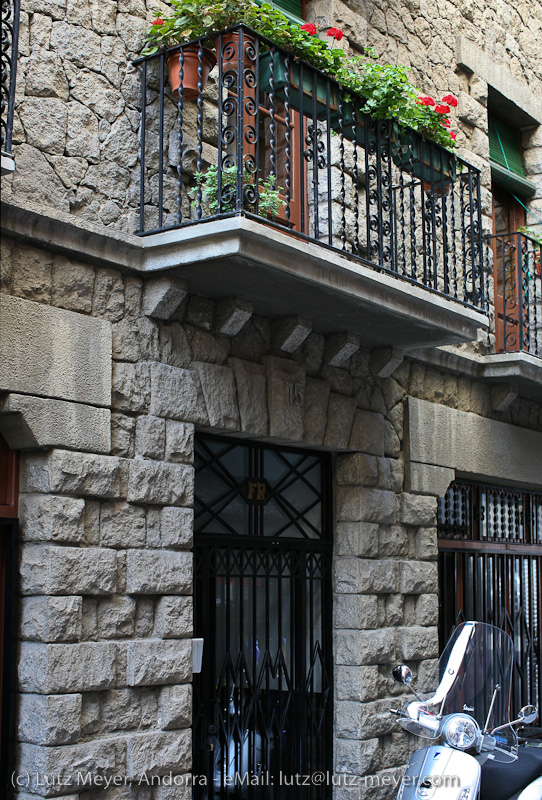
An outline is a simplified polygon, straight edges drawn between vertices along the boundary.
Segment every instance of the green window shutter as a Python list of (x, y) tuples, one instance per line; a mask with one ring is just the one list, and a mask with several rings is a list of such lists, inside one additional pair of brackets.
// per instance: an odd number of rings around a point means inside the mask
[(294, 17), (298, 19), (302, 19), (302, 5), (301, 0), (280, 0), (271, 4), (276, 7), (285, 13)]
[(525, 172), (520, 147), (518, 131), (502, 122), (502, 121), (489, 115), (489, 131), (490, 159), (497, 164), (515, 174), (525, 178)]
[(274, 0), (256, 0), (259, 6), (264, 2), (268, 2), (275, 8), (285, 14), (291, 22), (302, 24), (303, 23), (302, 10), (302, 0), (279, 0), (279, 2), (275, 2)]

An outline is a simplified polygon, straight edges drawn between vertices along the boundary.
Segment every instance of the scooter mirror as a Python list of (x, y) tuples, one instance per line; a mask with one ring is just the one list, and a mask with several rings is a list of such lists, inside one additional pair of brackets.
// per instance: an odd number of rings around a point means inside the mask
[(536, 720), (538, 715), (538, 710), (536, 706), (532, 705), (526, 705), (520, 710), (518, 715), (523, 724), (530, 724)]
[(402, 664), (395, 667), (392, 672), (393, 679), (397, 682), (408, 687), (412, 681), (413, 677), (412, 672), (408, 666)]

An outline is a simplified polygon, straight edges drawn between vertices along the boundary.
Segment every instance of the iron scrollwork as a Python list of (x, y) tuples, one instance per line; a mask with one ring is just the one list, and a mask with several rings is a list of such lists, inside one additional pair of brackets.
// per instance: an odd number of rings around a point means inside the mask
[[(164, 68), (167, 53), (142, 57), (142, 105), (140, 233), (150, 230), (149, 220), (158, 219), (157, 231), (226, 213), (249, 212), (263, 217), (260, 186), (271, 176), (280, 186), (280, 201), (284, 208), (272, 224), (284, 225), (295, 235), (321, 242), (373, 265), (373, 269), (390, 272), (485, 310), (481, 212), (479, 171), (424, 139), (418, 132), (400, 127), (394, 121), (373, 119), (362, 111), (364, 101), (354, 93), (346, 95), (339, 85), (242, 24), (216, 35), (218, 109), (216, 138), (211, 132), (216, 97), (203, 95), (202, 38), (198, 53), (198, 86), (195, 98), (177, 96), (177, 148), (172, 147), (167, 91), (162, 80), (158, 99), (145, 65), (159, 58)], [(218, 166), (215, 192), (219, 203), (202, 202), (202, 187), (193, 192), (193, 173)], [(160, 145), (157, 176), (143, 146), (145, 119), (151, 132), (158, 111)], [(177, 170), (177, 219), (162, 208), (167, 186), (169, 164)], [(532, 306), (533, 287), (532, 280), (523, 299)], [(178, 160), (172, 163), (164, 152), (169, 143)], [(158, 182), (158, 209), (150, 190)], [(186, 211), (181, 217), (181, 200)], [(178, 64), (183, 69), (182, 52)]]
[(0, 136), (1, 150), (3, 154), (11, 154), (16, 75), (18, 48), (18, 39), (20, 8), (20, 0), (2, 0), (2, 34), (1, 53)]

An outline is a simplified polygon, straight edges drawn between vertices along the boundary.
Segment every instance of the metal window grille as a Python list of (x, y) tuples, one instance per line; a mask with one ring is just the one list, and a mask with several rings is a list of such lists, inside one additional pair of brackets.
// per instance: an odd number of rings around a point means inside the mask
[(542, 698), (542, 635), (541, 631), (542, 565), (542, 494), (518, 489), (486, 485), (465, 481), (453, 482), (438, 506), (440, 630), (441, 647), (445, 644), (454, 626), (469, 618), (494, 624), (509, 632), (514, 642), (515, 664), (511, 713), (527, 703), (539, 705)]

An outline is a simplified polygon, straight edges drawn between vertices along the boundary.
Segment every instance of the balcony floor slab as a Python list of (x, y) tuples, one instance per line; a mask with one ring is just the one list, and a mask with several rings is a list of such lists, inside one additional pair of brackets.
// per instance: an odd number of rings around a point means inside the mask
[(444, 347), (435, 349), (418, 349), (411, 355), (414, 359), (442, 370), (486, 382), (491, 385), (504, 384), (514, 386), (520, 396), (542, 402), (542, 357), (535, 356), (525, 352), (478, 355), (453, 348)]
[(252, 301), (255, 313), (272, 317), (295, 315), (310, 317), (314, 330), (325, 334), (347, 331), (361, 336), (365, 347), (397, 346), (405, 350), (474, 341), (478, 329), (488, 327), (488, 316), (473, 308), (323, 245), (301, 239), (258, 221), (241, 216), (199, 223), (182, 228), (140, 237), (105, 228), (52, 209), (45, 210), (29, 203), (23, 206), (8, 202), (3, 204), (2, 229), (6, 235), (82, 260), (132, 273), (157, 275), (163, 272), (173, 273), (186, 282), (189, 292), (215, 298), (241, 296)]
[(318, 243), (302, 240), (262, 223), (241, 216), (202, 223), (183, 229), (148, 236), (143, 239), (145, 272), (172, 270), (186, 282), (190, 292), (217, 298), (239, 295), (252, 300), (255, 313), (273, 317), (294, 314), (311, 317), (315, 330), (327, 334), (339, 331), (348, 331), (360, 335), (365, 346), (374, 347), (395, 345), (405, 349), (463, 342), (475, 339), (478, 328), (487, 326), (487, 317), (478, 311), (389, 272), (379, 270)]
[(490, 383), (509, 383), (517, 388), (519, 394), (542, 402), (542, 353), (540, 357), (521, 352), (516, 353), (506, 353), (484, 356), (483, 378)]

